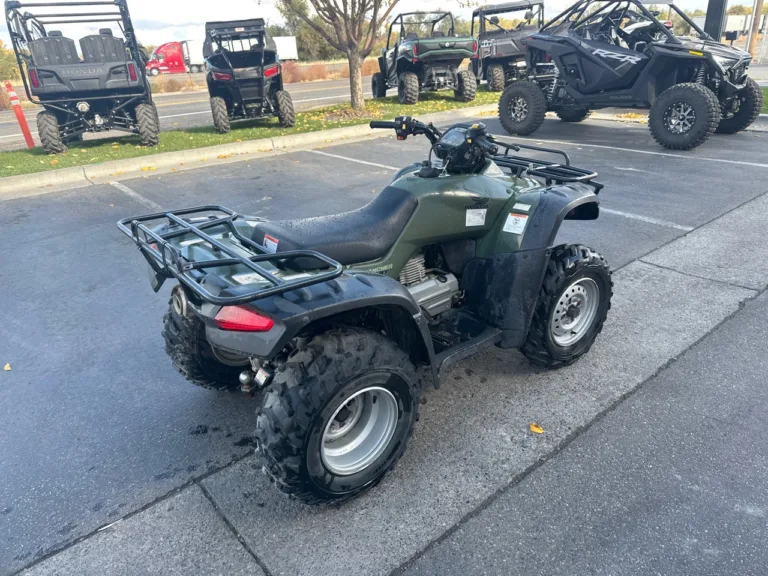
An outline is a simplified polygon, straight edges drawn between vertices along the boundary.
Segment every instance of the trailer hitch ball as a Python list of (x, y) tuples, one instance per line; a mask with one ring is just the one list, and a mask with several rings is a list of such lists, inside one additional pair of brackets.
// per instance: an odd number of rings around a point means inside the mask
[(241, 386), (241, 391), (245, 393), (250, 393), (254, 387), (253, 383), (254, 377), (254, 373), (249, 370), (245, 370), (240, 373), (239, 379)]

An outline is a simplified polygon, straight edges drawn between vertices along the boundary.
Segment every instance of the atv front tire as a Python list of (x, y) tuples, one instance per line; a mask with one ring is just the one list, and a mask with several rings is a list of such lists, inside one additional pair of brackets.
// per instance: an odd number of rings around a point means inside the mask
[(417, 373), (407, 354), (380, 333), (353, 327), (342, 327), (317, 335), (297, 348), (279, 368), (267, 390), (257, 417), (256, 436), (264, 471), (282, 492), (313, 505), (329, 502), (339, 503), (359, 495), (377, 485), (403, 454), (417, 417), (421, 390)]
[(454, 94), (456, 101), (463, 102), (469, 102), (474, 100), (476, 96), (477, 85), (477, 81), (473, 73), (469, 70), (460, 70), (456, 75), (456, 84), (457, 88), (454, 90)]
[(487, 83), (488, 90), (494, 92), (503, 91), (505, 86), (505, 78), (504, 69), (501, 64), (493, 64), (488, 66), (486, 73)]
[(59, 128), (58, 119), (54, 113), (46, 111), (42, 111), (37, 116), (37, 121), (38, 135), (43, 148), (47, 154), (58, 154), (65, 153), (68, 149), (66, 145), (62, 140)]
[(278, 117), (280, 125), (284, 127), (293, 127), (295, 124), (295, 114), (292, 99), (288, 92), (280, 90), (275, 93), (275, 97)]
[(159, 142), (159, 134), (160, 130), (158, 113), (156, 107), (153, 103), (144, 103), (136, 106), (135, 112), (138, 130), (142, 146), (156, 146)]
[(499, 101), (499, 116), (501, 124), (508, 133), (515, 135), (527, 135), (533, 133), (543, 124), (547, 107), (546, 101), (543, 91), (536, 83), (525, 80), (512, 82), (506, 87)]
[(582, 108), (580, 109), (564, 109), (555, 111), (556, 114), (562, 121), (572, 123), (577, 123), (583, 121), (591, 115), (591, 111), (587, 108)]
[(374, 98), (382, 98), (386, 97), (386, 93), (387, 89), (386, 84), (386, 80), (381, 72), (377, 72), (372, 75), (372, 93)]
[(171, 298), (168, 311), (163, 318), (164, 326), (162, 334), (165, 341), (165, 350), (177, 371), (193, 384), (203, 388), (221, 391), (238, 390), (240, 386), (239, 375), (249, 363), (248, 359), (223, 352), (215, 351), (207, 341), (203, 322), (196, 315), (188, 313), (175, 300), (175, 293)]
[(527, 338), (521, 350), (531, 363), (542, 367), (556, 368), (572, 364), (588, 351), (601, 331), (611, 305), (612, 287), (611, 271), (603, 256), (585, 246), (577, 245), (562, 245), (554, 248), (548, 264)]
[(692, 83), (681, 83), (673, 86), (662, 92), (652, 105), (649, 115), (649, 128), (652, 136), (662, 146), (669, 149), (690, 150), (704, 143), (715, 131), (720, 121), (720, 106), (716, 95), (708, 88), (700, 84)]
[(419, 83), (418, 76), (412, 72), (403, 72), (398, 79), (398, 96), (400, 104), (406, 104), (411, 105), (417, 103), (419, 98)]
[(230, 132), (231, 128), (226, 103), (224, 99), (220, 97), (210, 97), (210, 103), (213, 121), (216, 132), (220, 134), (224, 134)]
[(763, 102), (763, 94), (759, 85), (753, 79), (748, 78), (745, 87), (737, 94), (738, 104), (737, 110), (731, 116), (723, 116), (720, 121), (716, 130), (717, 133), (731, 134), (736, 133), (745, 129), (755, 121), (760, 113)]

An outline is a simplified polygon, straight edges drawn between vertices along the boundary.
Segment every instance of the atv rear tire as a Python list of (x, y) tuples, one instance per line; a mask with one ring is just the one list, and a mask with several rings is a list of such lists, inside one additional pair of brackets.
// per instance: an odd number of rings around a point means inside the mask
[(275, 98), (277, 110), (277, 115), (281, 126), (286, 127), (293, 127), (295, 124), (295, 114), (292, 99), (288, 92), (280, 90), (275, 93)]
[(505, 84), (505, 78), (504, 69), (501, 64), (493, 64), (488, 66), (486, 73), (487, 83), (488, 90), (495, 92), (504, 90)]
[(533, 133), (543, 124), (547, 107), (545, 96), (541, 88), (531, 81), (523, 80), (514, 82), (506, 87), (499, 101), (499, 116), (501, 124), (508, 133), (515, 135), (527, 135)]
[(592, 112), (587, 108), (580, 109), (564, 109), (555, 111), (556, 115), (564, 122), (575, 123), (581, 122), (590, 116)]
[(175, 303), (172, 295), (168, 311), (163, 318), (164, 326), (162, 334), (165, 341), (165, 350), (177, 371), (192, 383), (203, 388), (221, 391), (240, 389), (239, 375), (249, 363), (246, 357), (240, 361), (233, 355), (218, 353), (226, 360), (227, 364), (220, 361), (205, 336), (205, 327), (202, 321), (193, 314), (183, 312)]
[(37, 121), (38, 135), (41, 142), (42, 146), (46, 153), (51, 154), (58, 154), (65, 153), (68, 149), (61, 137), (58, 120), (54, 113), (46, 111), (42, 111), (37, 116)]
[(398, 96), (400, 104), (406, 104), (411, 105), (417, 103), (419, 98), (419, 83), (418, 76), (412, 72), (403, 72), (398, 78)]
[(381, 72), (377, 72), (372, 75), (372, 93), (374, 98), (382, 98), (386, 97), (386, 92), (387, 90), (385, 78)]
[(227, 107), (225, 100), (220, 97), (213, 97), (209, 99), (212, 113), (212, 117), (215, 129), (217, 133), (222, 134), (228, 133), (231, 129)]
[(158, 120), (159, 116), (156, 107), (153, 103), (144, 103), (136, 106), (135, 112), (141, 145), (146, 146), (156, 146), (159, 142), (159, 135), (160, 129)]
[(759, 115), (763, 104), (763, 94), (759, 85), (752, 79), (748, 77), (746, 85), (737, 95), (738, 101), (738, 108), (734, 114), (728, 117), (722, 117), (716, 131), (718, 133), (731, 134), (736, 133), (745, 129), (755, 121)]
[(328, 502), (339, 503), (359, 495), (377, 485), (403, 454), (417, 418), (421, 391), (419, 378), (407, 354), (382, 334), (356, 327), (342, 327), (317, 335), (297, 348), (278, 369), (265, 394), (262, 407), (258, 410), (256, 434), (263, 470), (281, 491), (312, 505)]
[(557, 368), (571, 364), (587, 352), (602, 329), (611, 305), (613, 283), (609, 266), (601, 255), (587, 247), (580, 245), (562, 245), (554, 248), (549, 261), (527, 337), (521, 351), (535, 365), (550, 368)]
[(457, 87), (454, 91), (454, 94), (456, 101), (463, 102), (469, 102), (474, 100), (476, 96), (477, 86), (477, 81), (473, 73), (469, 70), (460, 70), (456, 76), (456, 83)]
[(680, 150), (690, 150), (704, 143), (715, 131), (720, 121), (720, 106), (716, 95), (708, 88), (700, 84), (692, 83), (681, 83), (673, 86), (661, 93), (652, 105), (649, 115), (649, 129), (654, 139), (665, 148)]

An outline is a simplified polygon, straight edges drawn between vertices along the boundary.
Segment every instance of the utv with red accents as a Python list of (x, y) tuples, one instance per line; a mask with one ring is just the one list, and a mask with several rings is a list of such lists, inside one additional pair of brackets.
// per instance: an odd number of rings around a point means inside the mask
[[(519, 349), (536, 366), (554, 368), (572, 364), (589, 350), (606, 320), (612, 297), (611, 271), (602, 255), (583, 245), (554, 243), (563, 219), (592, 220), (599, 216), (596, 173), (572, 165), (566, 152), (494, 141), (482, 124), (457, 124), (443, 131), (405, 116), (392, 122), (372, 121), (370, 127), (394, 129), (399, 140), (422, 134), (431, 142), (428, 160), (402, 168), (374, 200), (358, 210), (326, 216), (274, 221), (245, 216), (217, 205), (125, 218), (117, 226), (133, 240), (150, 265), (153, 287), (157, 292), (166, 279), (176, 280), (164, 320), (165, 349), (177, 370), (195, 385), (221, 390), (238, 388), (261, 395), (254, 428), (263, 469), (280, 490), (311, 504), (349, 499), (375, 486), (403, 453), (417, 417), (423, 386), (438, 385), (451, 365), (490, 348)], [(558, 155), (557, 162), (540, 159), (546, 153)], [(517, 154), (522, 149), (534, 151), (536, 156)]]
[(275, 43), (267, 31), (263, 18), (249, 20), (205, 23), (206, 37), (203, 48), (207, 71), (207, 83), (214, 126), (219, 134), (230, 132), (232, 121), (244, 120), (276, 116), (281, 126), (290, 127), (296, 123), (291, 95), (283, 89), (282, 71)]
[[(44, 108), (37, 116), (38, 136), (45, 151), (50, 154), (67, 152), (67, 143), (82, 141), (84, 133), (118, 130), (139, 134), (142, 146), (155, 146), (159, 138), (159, 119), (145, 72), (146, 55), (136, 40), (126, 0), (107, 0), (29, 3), (16, 0), (5, 0), (5, 10), (8, 29), (28, 99)], [(79, 39), (79, 53), (74, 40), (61, 33), (60, 26), (74, 30), (99, 27), (97, 34), (88, 34)], [(109, 23), (116, 24), (117, 30), (104, 25)]]

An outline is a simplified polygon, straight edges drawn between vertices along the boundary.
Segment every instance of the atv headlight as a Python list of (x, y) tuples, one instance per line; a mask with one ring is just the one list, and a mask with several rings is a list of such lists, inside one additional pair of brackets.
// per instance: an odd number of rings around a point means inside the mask
[(713, 58), (720, 67), (723, 72), (724, 72), (733, 66), (738, 60), (715, 55), (713, 55)]

